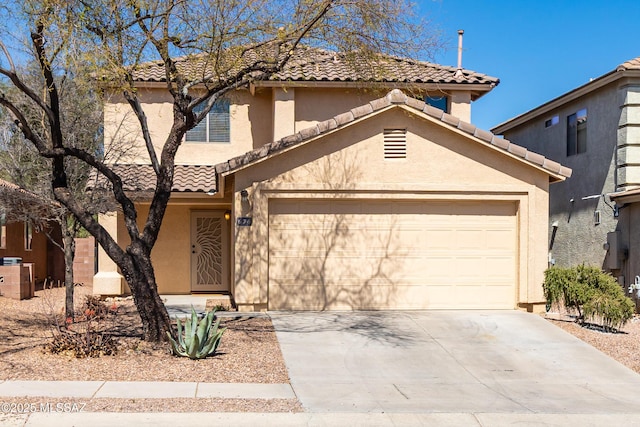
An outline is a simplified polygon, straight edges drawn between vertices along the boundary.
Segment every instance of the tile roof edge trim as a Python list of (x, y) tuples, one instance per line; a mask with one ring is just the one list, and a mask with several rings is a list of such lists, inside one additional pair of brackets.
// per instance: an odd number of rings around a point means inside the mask
[[(472, 138), (488, 147), (541, 170), (557, 179), (562, 180), (571, 176), (571, 169), (563, 166), (556, 170), (545, 167), (545, 157), (513, 143), (490, 132), (478, 128), (453, 116), (443, 114), (441, 118), (437, 118), (425, 111), (427, 109), (424, 102), (410, 99), (406, 94), (398, 89), (394, 89), (385, 96), (370, 102), (373, 110), (363, 115), (356, 117), (351, 110), (314, 125), (320, 132), (304, 130), (238, 156), (216, 165), (216, 170), (225, 176), (247, 167), (251, 165), (315, 140), (393, 108), (402, 108), (415, 114), (419, 114), (426, 119), (432, 122), (448, 128), (465, 137)], [(337, 124), (334, 128), (326, 125), (333, 120)], [(258, 155), (259, 151), (266, 151), (266, 154)], [(304, 134), (311, 135), (303, 139)]]
[[(315, 140), (331, 134), (367, 119), (372, 116), (404, 104), (388, 104), (381, 108), (375, 109), (364, 115), (355, 118), (351, 110), (334, 117), (301, 130), (295, 134), (284, 137), (278, 140), (235, 157), (215, 165), (216, 172), (224, 177), (266, 160), (272, 157), (285, 153), (302, 145), (305, 145)], [(340, 116), (345, 117), (350, 117), (350, 120), (339, 122), (335, 118)], [(259, 157), (253, 157), (259, 152), (265, 150), (266, 147), (267, 154)], [(309, 133), (310, 137), (302, 138), (303, 133)], [(360, 107), (363, 107), (370, 104), (366, 104)], [(316, 127), (319, 132), (315, 132)]]
[(561, 165), (557, 170), (549, 168), (545, 166), (547, 158), (538, 153), (529, 150), (519, 145), (515, 144), (488, 131), (476, 127), (471, 123), (460, 120), (457, 125), (453, 125), (442, 119), (433, 118), (422, 111), (417, 110), (407, 106), (395, 104), (396, 106), (415, 111), (417, 113), (421, 113), (428, 119), (437, 124), (440, 124), (448, 127), (453, 131), (465, 137), (472, 138), (483, 145), (498, 152), (508, 156), (518, 161), (523, 162), (549, 175), (554, 178), (554, 182), (563, 181), (571, 176), (572, 170), (565, 166)]

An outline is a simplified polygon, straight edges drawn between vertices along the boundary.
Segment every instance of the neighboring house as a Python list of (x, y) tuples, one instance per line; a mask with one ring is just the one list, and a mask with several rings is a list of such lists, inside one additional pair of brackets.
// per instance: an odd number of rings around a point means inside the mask
[(48, 211), (46, 203), (36, 195), (28, 192), (9, 182), (0, 179), (0, 205), (4, 205), (0, 217), (0, 258), (20, 258), (23, 264), (29, 266), (32, 285), (41, 286), (46, 279), (56, 282), (60, 281), (64, 284), (64, 259), (63, 252), (50, 241), (47, 234), (57, 241), (61, 242), (61, 233), (58, 224), (50, 221), (35, 225), (25, 219), (24, 213), (19, 212), (23, 209), (29, 211), (31, 215), (38, 211), (38, 206), (42, 206), (43, 211)]
[[(469, 124), (471, 102), (492, 89), (499, 80), (466, 70), (457, 78), (455, 68), (393, 59), (384, 65), (392, 67), (394, 79), (371, 81), (351, 69), (337, 54), (314, 51), (314, 58), (301, 58), (273, 80), (260, 82), (236, 93), (209, 115), (207, 122), (190, 132), (178, 153), (173, 193), (157, 243), (152, 253), (160, 293), (183, 294), (202, 292), (230, 294), (240, 310), (317, 309), (522, 308), (533, 310), (545, 307), (541, 284), (545, 266), (549, 183), (563, 181), (571, 170)], [(166, 133), (171, 123), (171, 103), (160, 80), (163, 71), (157, 65), (137, 74), (141, 93), (145, 94), (150, 126), (156, 136)], [(117, 167), (129, 191), (136, 192), (140, 218), (147, 214), (144, 195), (154, 187), (153, 171), (142, 156)], [(94, 293), (105, 295), (127, 293), (126, 283), (113, 262), (99, 250), (99, 270), (94, 279)], [(127, 105), (120, 99), (105, 105), (105, 140), (117, 139)], [(101, 222), (122, 245), (129, 243), (121, 214), (102, 215)], [(448, 114), (394, 88), (401, 88), (433, 104), (439, 96)], [(142, 146), (139, 138), (131, 142)]]
[(634, 233), (633, 224), (638, 223), (636, 202), (640, 180), (640, 57), (620, 65), (614, 70), (492, 129), (494, 133), (503, 135), (512, 141), (555, 160), (573, 169), (574, 173), (571, 179), (552, 187), (550, 191), (550, 208), (549, 263), (561, 266), (572, 266), (584, 263), (602, 267), (613, 273), (622, 285), (627, 286), (640, 274), (640, 241)]

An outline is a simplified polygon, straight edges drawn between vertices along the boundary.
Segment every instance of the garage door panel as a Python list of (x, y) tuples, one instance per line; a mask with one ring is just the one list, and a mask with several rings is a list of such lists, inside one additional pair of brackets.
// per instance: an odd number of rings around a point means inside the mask
[(506, 255), (501, 257), (485, 257), (484, 261), (486, 270), (487, 277), (497, 278), (512, 279), (514, 274), (510, 271), (514, 268), (513, 267), (514, 258)]
[(443, 203), (327, 200), (321, 201), (277, 200), (269, 204), (269, 309), (473, 308), (513, 308), (515, 299), (516, 261), (515, 203)]

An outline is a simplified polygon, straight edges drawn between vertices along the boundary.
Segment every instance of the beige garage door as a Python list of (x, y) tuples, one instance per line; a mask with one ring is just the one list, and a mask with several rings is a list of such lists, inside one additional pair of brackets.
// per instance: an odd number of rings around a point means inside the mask
[(269, 309), (317, 310), (330, 309), (474, 309), (479, 308), (510, 309), (515, 307), (517, 257), (516, 208), (514, 203), (478, 202), (434, 202), (318, 200), (275, 200), (269, 206)]

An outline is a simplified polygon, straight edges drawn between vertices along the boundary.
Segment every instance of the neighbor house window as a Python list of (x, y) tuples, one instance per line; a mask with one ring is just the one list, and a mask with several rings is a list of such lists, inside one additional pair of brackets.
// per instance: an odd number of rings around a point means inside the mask
[(559, 117), (560, 116), (556, 115), (545, 121), (545, 128), (548, 128), (555, 125), (559, 123)]
[[(217, 100), (205, 118), (195, 127), (186, 133), (186, 142), (192, 142), (215, 143), (226, 143), (230, 142), (230, 105), (229, 100), (221, 99)], [(202, 104), (193, 111), (198, 112), (205, 108)]]
[(32, 250), (33, 231), (33, 227), (31, 223), (25, 221), (24, 225), (24, 229), (25, 233), (24, 232), (25, 240), (25, 250)]
[(567, 156), (569, 156), (586, 152), (587, 146), (587, 109), (582, 109), (568, 116), (567, 119)]
[(444, 96), (426, 96), (425, 99), (425, 103), (436, 108), (443, 110), (444, 112), (448, 112), (448, 100), (447, 96), (442, 95)]

